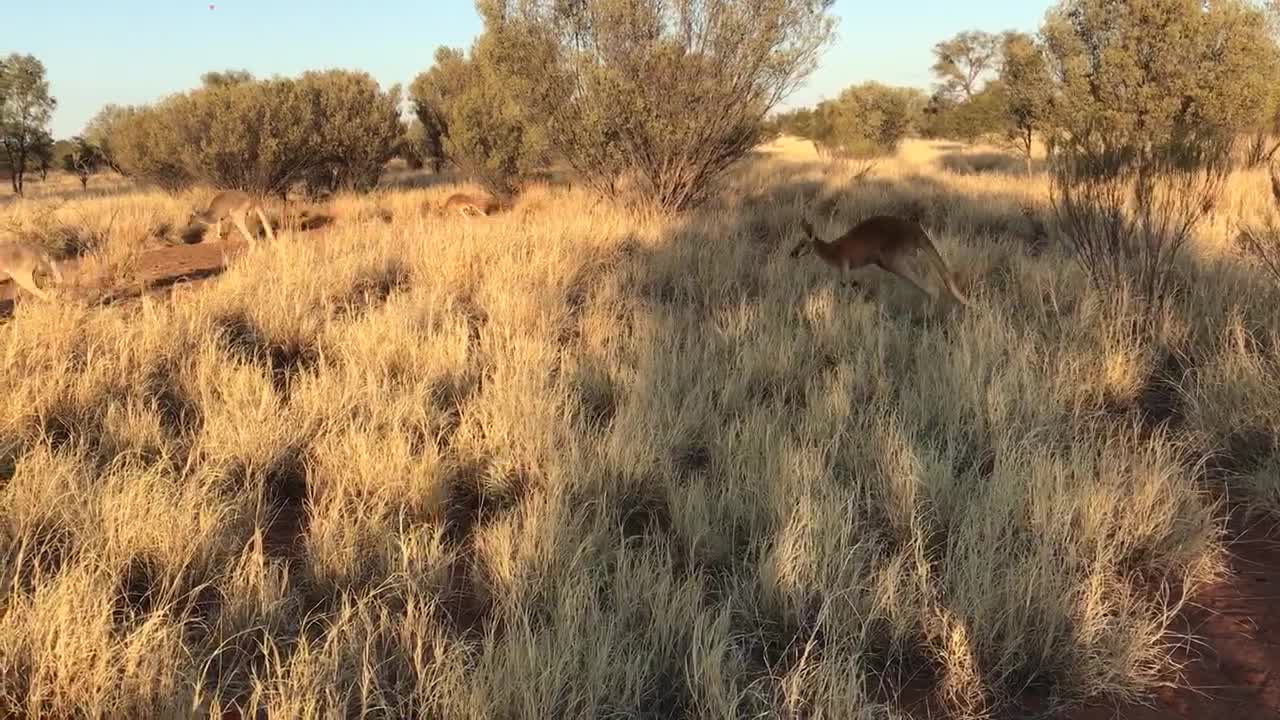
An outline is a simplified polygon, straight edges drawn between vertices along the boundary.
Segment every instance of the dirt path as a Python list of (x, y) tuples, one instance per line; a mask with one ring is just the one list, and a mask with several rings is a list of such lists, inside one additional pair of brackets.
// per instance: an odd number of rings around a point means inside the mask
[[(225, 239), (220, 242), (208, 241), (190, 245), (179, 245), (149, 249), (142, 253), (132, 269), (138, 281), (125, 288), (108, 289), (112, 287), (111, 278), (87, 277), (82, 263), (75, 259), (60, 263), (67, 288), (102, 294), (98, 300), (101, 304), (110, 304), (165, 290), (180, 284), (187, 285), (214, 278), (224, 270), (224, 252), (231, 256), (243, 249), (243, 242)], [(0, 319), (11, 316), (16, 302), (37, 302), (6, 277), (0, 284)]]
[(1100, 720), (1116, 718), (1127, 720), (1208, 720), (1220, 718), (1231, 720), (1273, 720), (1280, 717), (1280, 530), (1266, 522), (1244, 527), (1242, 522), (1233, 522), (1230, 577), (1195, 597), (1196, 607), (1185, 613), (1186, 629), (1202, 643), (1177, 652), (1175, 659), (1185, 665), (1178, 687), (1160, 690), (1147, 706), (1102, 706), (1085, 708), (1069, 715), (1072, 720)]

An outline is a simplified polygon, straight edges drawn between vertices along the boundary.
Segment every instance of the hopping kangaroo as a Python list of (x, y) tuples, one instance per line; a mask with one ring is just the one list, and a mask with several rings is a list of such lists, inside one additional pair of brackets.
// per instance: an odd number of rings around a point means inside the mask
[(868, 265), (873, 264), (904, 279), (931, 298), (933, 294), (915, 277), (904, 261), (917, 250), (923, 249), (927, 259), (940, 276), (947, 291), (959, 304), (967, 306), (968, 302), (959, 289), (951, 272), (924, 229), (917, 223), (891, 216), (875, 216), (861, 222), (830, 243), (819, 240), (808, 220), (802, 220), (801, 225), (807, 237), (789, 254), (794, 258), (811, 251), (828, 264), (846, 272)]
[(481, 215), (488, 216), (499, 209), (499, 203), (492, 198), (460, 193), (456, 193), (447, 198), (442, 209), (447, 213), (456, 211), (465, 217)]
[(241, 191), (232, 190), (220, 192), (214, 196), (205, 210), (192, 212), (189, 223), (199, 223), (206, 226), (213, 225), (215, 237), (219, 242), (222, 238), (222, 222), (229, 219), (245, 238), (251, 247), (256, 247), (256, 237), (248, 231), (245, 219), (251, 210), (255, 212), (263, 227), (269, 240), (275, 241), (273, 230), (259, 203), (246, 193)]
[(48, 274), (58, 283), (63, 283), (63, 277), (58, 266), (43, 249), (33, 244), (19, 241), (0, 241), (0, 275), (7, 275), (19, 286), (42, 300), (49, 300), (49, 294), (35, 283), (34, 275), (37, 270)]

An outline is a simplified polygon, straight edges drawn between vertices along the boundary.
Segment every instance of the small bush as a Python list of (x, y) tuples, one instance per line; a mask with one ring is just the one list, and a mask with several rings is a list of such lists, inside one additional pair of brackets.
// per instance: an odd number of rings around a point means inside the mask
[(893, 88), (873, 81), (845, 89), (836, 100), (820, 103), (814, 113), (810, 136), (821, 150), (836, 157), (865, 158), (892, 154), (917, 122), (924, 101), (919, 91), (908, 88)]
[(178, 117), (177, 106), (180, 98), (169, 98), (153, 106), (121, 109), (103, 130), (112, 163), (122, 174), (156, 186), (170, 193), (175, 193), (191, 186), (196, 181), (183, 162), (184, 147), (179, 128), (174, 123)]
[(401, 135), (399, 116), (400, 86), (394, 86), (386, 92), (381, 91), (377, 82), (368, 73), (340, 70), (305, 73), (298, 82), (302, 93), (316, 109), (317, 135), (312, 139), (318, 143), (317, 162), (320, 177), (327, 177), (325, 188), (332, 192), (337, 190), (368, 191), (375, 186), (387, 161), (395, 154)]
[(1240, 239), (1246, 251), (1260, 263), (1280, 282), (1280, 220), (1280, 167), (1271, 166), (1271, 188), (1276, 210), (1263, 226), (1247, 226), (1241, 229)]

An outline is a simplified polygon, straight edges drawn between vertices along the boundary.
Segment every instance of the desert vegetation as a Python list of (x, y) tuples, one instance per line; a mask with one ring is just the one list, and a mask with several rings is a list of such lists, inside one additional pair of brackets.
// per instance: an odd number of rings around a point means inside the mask
[[(260, 79), (240, 70), (208, 72), (194, 89), (145, 106), (107, 106), (77, 137), (54, 147), (48, 181), (20, 181), (0, 207), (0, 229), (77, 264), (52, 303), (18, 297), (0, 330), (0, 715), (42, 717), (907, 717), (924, 707), (956, 717), (1026, 716), (1143, 699), (1179, 680), (1180, 655), (1198, 644), (1180, 618), (1206, 588), (1230, 578), (1232, 518), (1280, 517), (1280, 181), (1268, 168), (1276, 106), (1256, 70), (1277, 55), (1269, 14), (1251, 3), (1180, 0), (1063, 0), (1035, 35), (966, 30), (935, 48), (936, 93), (859, 82), (820, 106), (778, 113), (778, 103), (813, 71), (835, 28), (830, 2), (485, 2), (483, 32), (468, 50), (440, 48), (406, 92), (412, 122), (402, 120), (399, 92), (348, 69)], [(920, 222), (954, 271), (969, 307), (936, 306), (891, 274), (867, 270), (854, 290), (822, 264), (790, 258), (808, 223), (824, 238), (880, 213)], [(275, 228), (275, 240), (238, 253), (201, 283), (157, 290), (150, 257), (226, 245), (180, 232), (193, 211), (227, 188), (256, 196)], [(14, 83), (0, 85), (0, 130), (26, 138), (45, 130), (47, 114), (14, 115)], [(457, 194), (501, 199), (482, 217), (444, 211)], [(33, 58), (21, 60), (24, 92), (54, 102)], [(10, 170), (40, 165), (26, 150)]]

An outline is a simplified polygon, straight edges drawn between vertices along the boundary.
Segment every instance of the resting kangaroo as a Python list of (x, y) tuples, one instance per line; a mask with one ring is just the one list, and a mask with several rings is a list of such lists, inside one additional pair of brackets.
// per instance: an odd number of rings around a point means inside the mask
[(36, 284), (34, 277), (35, 271), (41, 271), (53, 277), (56, 282), (63, 283), (63, 277), (58, 266), (43, 249), (34, 244), (20, 241), (0, 241), (0, 274), (9, 276), (17, 286), (21, 287), (42, 300), (48, 300), (50, 295)]
[(489, 215), (500, 209), (499, 203), (492, 198), (460, 193), (456, 193), (447, 198), (442, 209), (447, 213), (456, 211), (465, 217), (480, 215)]
[(269, 240), (276, 241), (271, 225), (261, 207), (251, 196), (241, 191), (231, 190), (221, 192), (214, 196), (205, 210), (192, 212), (189, 223), (197, 222), (206, 226), (213, 225), (216, 240), (222, 240), (222, 221), (229, 219), (242, 234), (251, 247), (256, 247), (256, 239), (248, 230), (246, 223), (247, 214), (253, 210), (261, 222)]
[(828, 264), (847, 272), (872, 263), (902, 278), (933, 299), (933, 294), (914, 276), (904, 261), (917, 250), (923, 249), (927, 259), (940, 276), (947, 291), (960, 305), (968, 306), (968, 301), (959, 290), (952, 274), (925, 231), (919, 224), (895, 216), (873, 216), (859, 223), (830, 243), (819, 240), (807, 219), (800, 222), (807, 237), (789, 253), (793, 259), (811, 251)]

